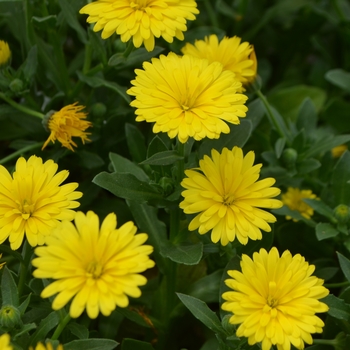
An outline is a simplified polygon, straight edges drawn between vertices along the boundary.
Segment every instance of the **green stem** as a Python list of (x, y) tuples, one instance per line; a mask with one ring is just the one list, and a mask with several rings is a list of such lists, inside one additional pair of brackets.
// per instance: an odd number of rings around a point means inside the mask
[(182, 183), (181, 182), (184, 176), (184, 168), (185, 148), (185, 144), (184, 144), (179, 141), (178, 140), (177, 147), (177, 151), (179, 156), (184, 157), (178, 161), (178, 165), (177, 180), (178, 183)]
[(25, 239), (25, 241), (22, 250), (23, 261), (20, 266), (19, 280), (18, 287), (18, 292), (19, 298), (23, 293), (23, 291), (27, 274), (29, 263), (30, 262), (33, 251), (32, 247), (29, 244)]
[(17, 103), (11, 99), (6, 96), (5, 94), (0, 92), (0, 98), (7, 102), (10, 105), (20, 111), (38, 118), (43, 119), (44, 115), (43, 113), (32, 110), (24, 106)]
[(126, 49), (123, 54), (123, 55), (126, 59), (134, 49), (134, 46), (132, 40), (129, 40), (128, 44), (127, 45)]
[(28, 151), (38, 148), (43, 147), (41, 146), (45, 143), (43, 142), (37, 142), (39, 143), (35, 143), (22, 148), (6, 157), (0, 159), (0, 164), (4, 164), (9, 161), (19, 156)]
[(346, 281), (344, 282), (334, 283), (324, 284), (324, 287), (329, 288), (336, 288), (345, 287), (350, 285), (350, 282)]
[(212, 5), (210, 0), (204, 0), (204, 4), (206, 9), (206, 13), (208, 14), (211, 24), (215, 27), (219, 28), (220, 27), (219, 20), (218, 22), (216, 15), (215, 17), (215, 13), (217, 13), (212, 6)]
[(333, 346), (337, 345), (338, 343), (336, 339), (329, 340), (325, 339), (313, 339), (313, 343), (316, 344), (330, 345)]
[(65, 317), (65, 318), (61, 320), (56, 329), (52, 337), (51, 336), (51, 340), (57, 340), (60, 335), (64, 329), (71, 319), (69, 312)]

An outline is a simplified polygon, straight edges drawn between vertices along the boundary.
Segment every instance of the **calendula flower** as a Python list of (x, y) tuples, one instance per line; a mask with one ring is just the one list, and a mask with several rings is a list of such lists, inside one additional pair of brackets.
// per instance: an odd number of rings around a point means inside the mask
[(260, 175), (261, 164), (253, 165), (255, 157), (254, 152), (250, 151), (244, 156), (241, 148), (235, 147), (231, 150), (224, 148), (221, 153), (213, 149), (210, 157), (206, 156), (199, 163), (200, 167), (184, 171), (186, 175), (181, 184), (186, 190), (182, 192), (184, 200), (179, 204), (186, 214), (198, 214), (190, 223), (188, 229), (192, 231), (198, 229), (199, 234), (204, 234), (211, 230), (211, 239), (215, 244), (220, 240), (224, 246), (233, 241), (236, 237), (241, 244), (246, 244), (249, 238), (253, 240), (258, 240), (262, 238), (261, 229), (270, 233), (271, 229), (268, 223), (272, 223), (277, 220), (272, 214), (259, 208), (268, 208), (272, 209), (279, 208), (283, 205), (281, 201), (272, 198), (280, 193), (279, 189), (271, 186), (275, 183), (275, 179), (269, 178), (257, 181)]
[(85, 132), (85, 130), (92, 126), (92, 123), (86, 120), (88, 114), (81, 112), (85, 107), (75, 103), (63, 107), (60, 111), (54, 112), (50, 112), (48, 116), (44, 118), (43, 122), (45, 127), (50, 133), (50, 135), (42, 147), (43, 150), (51, 140), (54, 143), (57, 139), (62, 145), (62, 146), (74, 151), (73, 146), (77, 147), (77, 144), (72, 139), (72, 137), (79, 137), (84, 144), (86, 141), (90, 141), (88, 137), (89, 133)]
[(11, 52), (8, 43), (4, 41), (0, 40), (0, 67), (4, 65), (9, 61), (11, 57)]
[(232, 324), (239, 325), (236, 332), (237, 337), (247, 337), (249, 346), (262, 342), (262, 350), (269, 350), (272, 345), (277, 345), (277, 350), (290, 350), (292, 345), (298, 349), (304, 349), (304, 343), (312, 344), (313, 340), (311, 334), (322, 333), (323, 321), (314, 314), (328, 311), (328, 305), (318, 300), (327, 296), (330, 292), (323, 285), (323, 280), (312, 275), (316, 266), (308, 264), (300, 254), (292, 256), (289, 251), (285, 251), (280, 258), (277, 248), (273, 247), (268, 253), (264, 248), (253, 254), (253, 259), (243, 254), (241, 264), (241, 271), (231, 270), (227, 272), (231, 278), (225, 281), (226, 285), (234, 291), (224, 292), (222, 296), (225, 301), (221, 308), (233, 314), (228, 321)]
[(344, 144), (342, 145), (340, 145), (333, 148), (332, 149), (331, 151), (333, 158), (340, 158), (344, 152), (348, 150), (348, 146)]
[(48, 342), (49, 343), (44, 344), (39, 342), (36, 346), (35, 348), (31, 347), (30, 346), (29, 350), (64, 350), (63, 345), (59, 344), (55, 349), (52, 344)]
[(187, 43), (181, 50), (183, 54), (191, 55), (195, 57), (208, 59), (210, 63), (215, 62), (219, 62), (223, 65), (225, 69), (232, 71), (235, 75), (236, 79), (245, 85), (255, 79), (257, 72), (257, 60), (253, 46), (246, 42), (241, 43), (241, 38), (235, 36), (231, 38), (225, 37), (219, 42), (217, 35), (213, 34), (203, 40), (196, 40), (194, 45)]
[(169, 43), (173, 42), (174, 37), (180, 40), (184, 39), (183, 32), (187, 31), (186, 20), (195, 20), (195, 15), (199, 13), (197, 6), (196, 1), (192, 0), (98, 0), (84, 6), (79, 13), (90, 15), (87, 19), (87, 23), (96, 23), (93, 29), (95, 32), (103, 30), (101, 35), (104, 40), (115, 33), (120, 35), (121, 41), (126, 42), (132, 38), (134, 46), (138, 49), (143, 43), (147, 51), (153, 51), (155, 44), (155, 38), (161, 37)]
[(4, 242), (8, 237), (12, 250), (19, 249), (25, 234), (30, 246), (43, 245), (47, 237), (60, 220), (72, 220), (75, 215), (74, 209), (81, 205), (75, 200), (81, 197), (82, 193), (74, 190), (78, 187), (78, 183), (69, 183), (62, 185), (69, 173), (66, 169), (57, 173), (58, 166), (52, 159), (45, 162), (39, 157), (31, 156), (27, 161), (22, 157), (17, 160), (15, 170), (12, 175), (8, 171), (4, 166), (0, 165), (0, 244)]
[(13, 348), (10, 343), (10, 335), (6, 333), (5, 333), (0, 336), (0, 349), (3, 350), (13, 350)]
[[(303, 199), (315, 199), (318, 197), (309, 190), (301, 190), (298, 188), (293, 188), (289, 187), (286, 193), (282, 194), (282, 200), (283, 204), (290, 208), (292, 210), (298, 211), (301, 215), (307, 219), (310, 219), (314, 212), (313, 208), (303, 201)], [(290, 216), (286, 216), (287, 221), (293, 218)], [(297, 222), (297, 219), (293, 219), (293, 221)]]
[(135, 100), (131, 101), (131, 106), (136, 107), (136, 121), (154, 122), (153, 133), (166, 132), (170, 138), (178, 137), (180, 142), (185, 143), (190, 136), (199, 141), (206, 137), (213, 139), (219, 137), (221, 133), (229, 133), (230, 129), (226, 123), (239, 124), (239, 117), (245, 117), (247, 108), (244, 104), (248, 97), (237, 92), (241, 86), (231, 71), (223, 70), (223, 66), (218, 62), (210, 63), (204, 59), (199, 59), (188, 55), (180, 56), (170, 52), (167, 56), (162, 55), (158, 58), (153, 58), (152, 63), (144, 62), (143, 66), (144, 70), (136, 70), (136, 79), (131, 82), (134, 86), (126, 92), (130, 95), (135, 96)]
[(129, 303), (129, 296), (136, 298), (140, 297), (141, 293), (139, 286), (146, 285), (147, 279), (141, 273), (155, 265), (148, 255), (152, 253), (153, 247), (144, 244), (148, 237), (145, 233), (136, 234), (137, 228), (132, 222), (128, 222), (117, 229), (117, 217), (113, 212), (107, 216), (100, 227), (98, 216), (90, 210), (86, 215), (79, 211), (75, 218), (75, 226), (70, 221), (63, 221), (54, 234), (47, 238), (46, 246), (36, 248), (35, 253), (38, 257), (31, 262), (36, 269), (33, 274), (37, 278), (50, 278), (55, 280), (42, 291), (41, 297), (46, 298), (57, 294), (52, 304), (53, 310), (58, 310), (65, 306), (71, 299), (70, 312), (71, 317), (76, 318), (80, 316), (85, 308), (90, 318), (96, 318), (100, 312), (107, 317), (117, 307), (127, 307)]

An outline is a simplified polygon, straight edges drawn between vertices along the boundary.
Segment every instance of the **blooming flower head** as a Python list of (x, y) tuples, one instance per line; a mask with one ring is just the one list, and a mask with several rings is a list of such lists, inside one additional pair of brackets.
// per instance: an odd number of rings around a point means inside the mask
[(232, 324), (240, 324), (236, 332), (237, 337), (247, 337), (249, 346), (261, 342), (263, 350), (269, 350), (272, 345), (277, 345), (277, 350), (290, 350), (291, 344), (298, 349), (304, 349), (304, 343), (312, 344), (312, 333), (322, 333), (323, 321), (314, 314), (328, 311), (328, 306), (319, 300), (328, 295), (329, 291), (323, 285), (323, 280), (312, 275), (315, 269), (315, 265), (309, 265), (299, 253), (293, 257), (289, 251), (285, 251), (280, 258), (277, 248), (273, 247), (268, 253), (264, 248), (253, 254), (253, 259), (243, 254), (241, 264), (241, 272), (234, 270), (227, 271), (231, 278), (225, 281), (226, 285), (234, 291), (224, 292), (222, 296), (225, 301), (221, 308), (233, 314), (228, 321)]
[(59, 344), (55, 349), (52, 344), (48, 342), (49, 343), (43, 344), (39, 342), (36, 346), (35, 349), (32, 347), (29, 348), (29, 350), (64, 350), (63, 345)]
[(246, 96), (236, 92), (241, 88), (241, 83), (237, 81), (231, 71), (224, 71), (222, 65), (218, 62), (211, 63), (207, 60), (196, 58), (188, 55), (180, 56), (170, 52), (167, 56), (161, 55), (159, 59), (153, 58), (152, 63), (146, 62), (143, 65), (144, 70), (136, 70), (136, 79), (131, 82), (134, 86), (127, 91), (128, 95), (136, 96), (130, 105), (136, 107), (136, 121), (154, 122), (153, 133), (166, 132), (170, 138), (178, 137), (180, 142), (185, 143), (190, 136), (199, 141), (206, 137), (213, 139), (219, 137), (221, 133), (229, 133), (230, 129), (226, 123), (239, 124), (239, 117), (246, 117), (247, 107), (243, 104), (248, 100)]
[(195, 20), (195, 15), (199, 13), (197, 6), (196, 1), (192, 0), (98, 0), (84, 6), (79, 13), (90, 15), (87, 19), (87, 23), (95, 23), (93, 30), (96, 32), (103, 29), (101, 36), (104, 40), (109, 37), (114, 33), (120, 35), (121, 41), (125, 42), (129, 41), (132, 36), (134, 46), (137, 48), (144, 44), (147, 51), (153, 51), (155, 44), (155, 38), (163, 37), (167, 42), (172, 43), (175, 36), (179, 41), (184, 39), (183, 32), (187, 31), (186, 20)]
[(241, 38), (235, 36), (231, 38), (225, 37), (219, 42), (217, 35), (213, 34), (203, 40), (196, 40), (194, 45), (187, 43), (181, 50), (183, 54), (191, 55), (195, 57), (208, 59), (209, 62), (219, 62), (223, 65), (225, 69), (229, 70), (235, 73), (235, 78), (244, 85), (254, 80), (257, 73), (257, 62), (255, 52), (253, 46), (246, 42), (241, 43)]
[(62, 146), (74, 151), (73, 146), (77, 147), (77, 145), (72, 139), (72, 137), (80, 137), (81, 141), (85, 144), (85, 141), (90, 141), (88, 137), (89, 133), (85, 132), (86, 129), (92, 126), (91, 122), (86, 120), (87, 114), (80, 111), (86, 107), (78, 105), (76, 103), (65, 106), (61, 110), (49, 115), (48, 120), (44, 120), (45, 126), (50, 133), (50, 135), (44, 144), (42, 148), (43, 150), (51, 140), (54, 143), (57, 139), (62, 145)]
[(64, 170), (57, 173), (58, 166), (52, 159), (45, 162), (39, 157), (35, 156), (31, 156), (27, 161), (22, 157), (17, 160), (15, 170), (12, 175), (8, 171), (4, 166), (0, 165), (0, 244), (4, 242), (8, 237), (12, 250), (19, 249), (25, 234), (28, 241), (31, 246), (42, 245), (45, 243), (45, 239), (60, 220), (73, 220), (75, 213), (72, 209), (77, 208), (80, 204), (75, 200), (81, 197), (82, 193), (74, 190), (78, 187), (78, 183), (70, 183), (61, 185), (68, 176), (69, 172)]
[[(303, 199), (315, 199), (317, 198), (315, 194), (313, 194), (311, 190), (301, 190), (297, 188), (293, 188), (289, 187), (286, 193), (282, 194), (282, 200), (283, 204), (290, 208), (292, 210), (298, 211), (301, 215), (307, 219), (310, 219), (314, 212), (313, 208), (303, 201)], [(293, 218), (290, 216), (286, 216), (287, 221)], [(293, 221), (297, 222), (297, 219), (293, 219)]]
[(71, 299), (70, 312), (71, 317), (76, 318), (80, 316), (85, 308), (90, 318), (96, 318), (100, 312), (107, 317), (117, 307), (127, 307), (129, 302), (128, 296), (138, 298), (141, 294), (139, 287), (146, 284), (147, 280), (141, 273), (154, 266), (154, 262), (148, 258), (153, 250), (153, 246), (143, 245), (148, 237), (145, 233), (136, 234), (137, 228), (132, 222), (128, 222), (117, 229), (117, 217), (113, 212), (107, 216), (100, 227), (98, 216), (90, 210), (86, 215), (82, 212), (78, 212), (75, 219), (75, 226), (70, 221), (63, 221), (54, 234), (47, 238), (46, 246), (36, 248), (35, 253), (38, 257), (31, 262), (36, 269), (33, 274), (37, 278), (50, 278), (55, 280), (42, 291), (41, 297), (46, 298), (57, 294), (52, 304), (53, 310), (58, 310), (65, 306)]
[(0, 40), (0, 67), (4, 65), (9, 61), (11, 56), (11, 52), (9, 46), (7, 42)]
[(333, 158), (340, 158), (345, 151), (348, 150), (348, 146), (344, 144), (337, 146), (333, 148), (332, 149), (331, 151)]
[(5, 333), (0, 336), (0, 349), (3, 350), (13, 350), (13, 348), (10, 343), (10, 335), (6, 333)]
[(279, 189), (271, 186), (275, 183), (275, 179), (269, 178), (257, 181), (260, 175), (261, 164), (253, 165), (255, 157), (254, 152), (250, 151), (244, 156), (241, 148), (235, 147), (231, 150), (224, 148), (221, 153), (213, 149), (210, 157), (206, 156), (199, 162), (200, 168), (185, 170), (186, 177), (181, 184), (186, 190), (182, 192), (184, 200), (179, 204), (186, 214), (198, 214), (189, 224), (189, 231), (198, 230), (200, 234), (204, 234), (211, 230), (211, 239), (215, 244), (220, 240), (224, 246), (233, 241), (236, 237), (241, 244), (247, 244), (249, 238), (253, 240), (258, 240), (262, 238), (261, 229), (270, 233), (271, 229), (268, 223), (272, 223), (277, 220), (272, 214), (259, 208), (268, 208), (273, 209), (282, 207), (282, 202), (276, 199), (271, 199), (280, 193)]

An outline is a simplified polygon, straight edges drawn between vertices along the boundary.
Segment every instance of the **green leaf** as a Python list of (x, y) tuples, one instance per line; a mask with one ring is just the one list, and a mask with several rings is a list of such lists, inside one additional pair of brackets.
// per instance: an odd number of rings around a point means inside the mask
[(1, 244), (0, 247), (0, 252), (4, 252), (14, 257), (20, 262), (24, 262), (22, 255), (16, 251), (13, 250), (8, 246)]
[(75, 30), (78, 36), (82, 43), (86, 44), (88, 42), (87, 38), (87, 34), (86, 32), (80, 24), (77, 17), (77, 9), (72, 5), (75, 3), (67, 0), (60, 0), (57, 2), (59, 2), (62, 12), (66, 21), (69, 26)]
[(344, 256), (338, 252), (337, 253), (337, 254), (339, 262), (341, 269), (344, 274), (344, 275), (349, 282), (350, 282), (350, 260), (349, 260)]
[(134, 339), (124, 338), (122, 343), (121, 350), (154, 350), (154, 349), (150, 343), (148, 343), (140, 341)]
[(77, 153), (80, 158), (82, 166), (87, 169), (95, 169), (100, 167), (104, 165), (104, 160), (96, 153), (90, 152), (83, 150), (81, 150)]
[(307, 134), (311, 136), (312, 136), (312, 132), (315, 130), (317, 123), (317, 112), (314, 104), (311, 99), (309, 97), (305, 98), (300, 106), (298, 113), (297, 121), (296, 123), (298, 130), (300, 130), (304, 129)]
[(109, 157), (112, 165), (115, 172), (122, 173), (129, 173), (135, 176), (138, 180), (143, 181), (149, 181), (149, 179), (147, 175), (143, 170), (143, 169), (138, 166), (134, 163), (128, 159), (121, 156), (115, 153), (109, 153)]
[(145, 159), (146, 157), (146, 148), (144, 135), (142, 133), (136, 126), (126, 122), (125, 127), (126, 140), (127, 142), (129, 151), (132, 157), (133, 161), (139, 163)]
[(129, 96), (126, 92), (127, 88), (123, 87), (116, 83), (107, 81), (105, 79), (95, 76), (91, 77), (83, 74), (82, 72), (78, 71), (77, 70), (77, 74), (80, 80), (90, 86), (94, 88), (101, 87), (106, 87), (114, 91), (122, 97), (128, 104), (131, 102), (131, 98)]
[(217, 149), (220, 153), (224, 147), (225, 147), (231, 150), (234, 146), (243, 147), (251, 135), (252, 131), (252, 123), (248, 120), (241, 120), (239, 125), (230, 125), (230, 129), (231, 129), (229, 134), (221, 134), (219, 139), (206, 139), (201, 145), (199, 149), (199, 158), (202, 159), (206, 155), (210, 155), (212, 149)]
[(30, 293), (27, 297), (22, 303), (22, 304), (18, 306), (18, 308), (22, 316), (24, 314), (29, 304), (31, 297), (32, 294)]
[(4, 266), (1, 282), (1, 284), (2, 306), (7, 305), (11, 305), (17, 307), (19, 306), (19, 298), (18, 293), (17, 286), (9, 269), (8, 269), (6, 265)]
[(150, 328), (150, 324), (148, 324), (145, 320), (138, 312), (130, 310), (129, 308), (117, 308), (117, 312), (133, 322), (143, 327)]
[(309, 219), (307, 219), (301, 215), (299, 211), (295, 210), (291, 210), (290, 208), (285, 205), (283, 207), (278, 209), (272, 210), (272, 213), (275, 214), (285, 216), (289, 216), (293, 219), (298, 221), (302, 221), (309, 225), (309, 226), (314, 227), (316, 226), (316, 224), (313, 220)]
[(68, 326), (67, 324), (67, 330), (68, 328), (70, 332), (75, 335), (80, 339), (88, 339), (89, 335), (89, 330), (84, 325), (76, 323), (77, 322), (69, 322)]
[(299, 174), (306, 174), (321, 167), (321, 163), (318, 160), (311, 158), (307, 159), (305, 159), (297, 162), (296, 166)]
[(220, 333), (225, 333), (219, 320), (218, 316), (208, 307), (206, 303), (198, 299), (191, 296), (179, 293), (176, 293), (179, 298), (183, 304), (187, 307), (194, 316), (210, 329), (215, 332)]
[(315, 210), (315, 211), (331, 220), (334, 220), (333, 210), (321, 200), (319, 199), (311, 199), (305, 198), (302, 200), (306, 203)]
[(22, 68), (24, 76), (27, 82), (31, 82), (34, 75), (35, 75), (37, 68), (38, 62), (37, 57), (38, 53), (37, 46), (35, 45), (29, 50), (27, 58), (25, 62), (21, 68)]
[(318, 223), (316, 226), (316, 236), (319, 241), (329, 238), (337, 236), (339, 233), (340, 232), (331, 225), (332, 224), (326, 223)]
[(331, 182), (331, 187), (333, 191), (335, 203), (337, 204), (341, 204), (350, 205), (350, 185), (348, 181), (350, 180), (350, 151), (345, 151), (336, 164), (333, 171)]
[(325, 303), (329, 306), (329, 310), (328, 313), (329, 315), (338, 319), (349, 321), (350, 319), (350, 305), (344, 302), (344, 300), (340, 299), (335, 296), (331, 294), (320, 300)]
[(168, 150), (168, 149), (166, 145), (161, 138), (157, 135), (150, 141), (147, 151), (147, 158), (149, 158), (158, 153), (163, 152)]
[(41, 321), (37, 329), (32, 335), (30, 338), (30, 344), (31, 346), (35, 345), (40, 341), (41, 341), (46, 338), (47, 334), (54, 328), (58, 325), (59, 321), (59, 319), (58, 315), (56, 311), (52, 311), (46, 318)]
[(30, 323), (22, 326), (20, 330), (16, 331), (16, 334), (10, 338), (14, 341), (22, 335), (29, 332), (31, 330), (35, 329), (37, 327), (35, 323)]
[(275, 149), (276, 157), (279, 159), (284, 149), (286, 143), (286, 139), (282, 138), (280, 138), (276, 141), (275, 145)]
[(80, 349), (89, 350), (112, 350), (116, 348), (119, 343), (113, 340), (100, 338), (96, 339), (91, 338), (89, 339), (85, 339), (75, 340), (70, 342), (63, 345), (64, 349), (65, 350), (82, 350)]
[(169, 242), (166, 243), (168, 244), (164, 244), (161, 248), (161, 256), (168, 258), (177, 263), (188, 265), (194, 265), (198, 264), (202, 257), (203, 253), (203, 244), (200, 242), (196, 244), (184, 244), (174, 245)]
[(252, 132), (258, 126), (265, 115), (265, 108), (260, 98), (258, 98), (247, 104), (248, 109), (247, 114), (245, 119), (246, 121), (250, 121), (252, 124)]
[(153, 155), (142, 162), (139, 164), (159, 165), (168, 165), (173, 164), (179, 160), (183, 159), (183, 157), (178, 155), (177, 151), (173, 150), (169, 150), (169, 151), (160, 152)]
[(95, 176), (92, 182), (105, 189), (109, 191), (118, 197), (126, 199), (144, 202), (150, 200), (158, 199), (162, 199), (162, 195), (158, 192), (150, 185), (146, 182), (141, 181), (133, 175), (129, 173), (112, 173), (102, 172)]
[(335, 69), (328, 71), (325, 75), (325, 79), (337, 86), (350, 93), (350, 73), (345, 71), (342, 69)]

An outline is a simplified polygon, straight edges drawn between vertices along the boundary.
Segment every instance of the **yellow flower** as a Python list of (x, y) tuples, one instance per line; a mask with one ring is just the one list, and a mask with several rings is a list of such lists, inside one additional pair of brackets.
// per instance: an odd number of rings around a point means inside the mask
[[(282, 194), (282, 200), (283, 204), (287, 206), (292, 210), (298, 211), (301, 215), (307, 219), (310, 219), (314, 212), (313, 208), (303, 201), (303, 199), (317, 199), (316, 195), (310, 190), (301, 190), (297, 188), (293, 188), (289, 187), (286, 193)], [(293, 218), (289, 216), (286, 216), (287, 221)], [(297, 219), (293, 219), (293, 221), (297, 222)]]
[(11, 56), (11, 52), (9, 46), (7, 42), (0, 40), (0, 67), (8, 62)]
[(76, 103), (65, 106), (61, 110), (49, 115), (48, 120), (44, 120), (45, 126), (50, 132), (50, 136), (49, 137), (44, 144), (42, 148), (43, 150), (51, 140), (54, 143), (56, 139), (62, 144), (62, 146), (74, 151), (73, 146), (77, 147), (77, 145), (72, 139), (72, 137), (80, 137), (81, 141), (85, 144), (85, 141), (90, 141), (88, 137), (89, 133), (85, 132), (86, 129), (92, 126), (91, 122), (85, 120), (88, 114), (80, 111), (86, 107), (78, 105), (76, 101)]
[(344, 144), (342, 145), (340, 145), (333, 148), (332, 149), (331, 151), (333, 158), (340, 158), (345, 151), (348, 150), (348, 146)]
[(76, 211), (71, 210), (77, 208), (80, 204), (75, 200), (81, 197), (82, 193), (74, 190), (78, 187), (78, 183), (70, 183), (61, 185), (68, 176), (69, 172), (66, 170), (61, 171), (56, 174), (58, 166), (53, 160), (49, 160), (44, 163), (40, 157), (32, 156), (27, 161), (22, 157), (17, 160), (15, 170), (12, 176), (4, 166), (0, 165), (0, 245), (9, 237), (11, 248), (14, 250), (18, 249), (22, 243), (25, 233), (30, 246), (42, 245), (45, 243), (45, 239), (60, 220), (73, 220)]
[(58, 310), (63, 307), (73, 298), (70, 308), (71, 317), (76, 318), (80, 316), (86, 307), (89, 318), (96, 318), (100, 312), (107, 317), (117, 307), (127, 307), (129, 303), (128, 296), (138, 298), (141, 294), (139, 287), (146, 284), (147, 280), (141, 273), (154, 266), (154, 262), (147, 256), (152, 253), (153, 247), (143, 244), (148, 238), (147, 234), (143, 233), (135, 235), (137, 228), (132, 222), (128, 222), (117, 229), (117, 217), (113, 212), (107, 216), (100, 227), (98, 216), (90, 210), (86, 215), (82, 212), (78, 212), (75, 219), (75, 226), (70, 221), (63, 221), (54, 234), (47, 238), (47, 246), (35, 248), (35, 252), (38, 257), (31, 262), (37, 268), (33, 274), (36, 278), (51, 278), (55, 280), (42, 291), (41, 297), (46, 298), (57, 294), (52, 304), (53, 310)]
[(223, 67), (219, 62), (210, 63), (204, 59), (199, 59), (188, 55), (180, 56), (170, 52), (167, 56), (162, 55), (158, 58), (152, 59), (152, 63), (146, 62), (143, 65), (144, 70), (136, 69), (137, 78), (131, 82), (134, 86), (126, 92), (136, 98), (130, 105), (136, 107), (136, 121), (154, 122), (153, 133), (166, 132), (170, 138), (178, 137), (180, 142), (185, 143), (190, 136), (199, 141), (206, 137), (213, 139), (219, 137), (221, 133), (229, 133), (230, 129), (226, 123), (239, 124), (239, 117), (246, 117), (247, 107), (243, 104), (247, 101), (247, 96), (237, 93), (241, 86), (230, 70), (223, 71)]
[(10, 343), (10, 335), (6, 333), (0, 336), (0, 349), (3, 350), (13, 350), (13, 348)]
[(299, 253), (293, 257), (289, 251), (285, 251), (280, 258), (277, 248), (273, 247), (268, 253), (264, 248), (253, 254), (253, 259), (243, 254), (241, 264), (241, 272), (234, 270), (227, 271), (231, 278), (225, 281), (226, 285), (234, 291), (224, 292), (222, 296), (225, 301), (222, 306), (223, 310), (233, 313), (229, 320), (230, 324), (240, 324), (235, 335), (239, 337), (247, 337), (249, 346), (261, 342), (263, 350), (269, 350), (272, 345), (277, 345), (277, 350), (290, 350), (291, 344), (298, 349), (304, 349), (304, 342), (311, 345), (313, 341), (311, 334), (316, 333), (322, 333), (323, 321), (314, 314), (328, 311), (328, 306), (319, 300), (328, 295), (329, 291), (323, 285), (323, 281), (315, 276), (311, 276), (315, 269), (315, 265), (309, 265)]
[(180, 40), (184, 39), (183, 31), (187, 31), (186, 20), (195, 20), (195, 15), (199, 13), (197, 6), (196, 1), (192, 0), (98, 0), (84, 6), (79, 13), (90, 15), (87, 19), (87, 23), (95, 23), (93, 30), (96, 32), (103, 29), (101, 36), (104, 40), (109, 37), (114, 33), (120, 35), (122, 42), (126, 42), (133, 38), (133, 45), (137, 48), (144, 44), (147, 51), (153, 51), (155, 44), (155, 38), (163, 37), (167, 42), (172, 43), (174, 37)]
[(29, 348), (29, 350), (64, 350), (63, 345), (58, 345), (55, 349), (51, 343), (49, 343), (43, 344), (39, 342), (36, 346), (35, 349), (32, 347)]
[(270, 213), (259, 208), (269, 208), (273, 209), (282, 207), (282, 202), (276, 199), (271, 199), (280, 193), (279, 189), (271, 186), (275, 183), (275, 179), (269, 178), (257, 181), (260, 175), (261, 164), (253, 165), (255, 157), (253, 150), (244, 156), (241, 148), (235, 147), (231, 150), (224, 148), (221, 153), (213, 149), (211, 153), (212, 157), (205, 156), (199, 163), (200, 167), (195, 169), (185, 171), (186, 177), (181, 184), (186, 190), (181, 193), (184, 198), (180, 205), (186, 214), (200, 213), (189, 223), (189, 231), (198, 230), (200, 234), (204, 234), (211, 230), (211, 239), (215, 244), (220, 240), (224, 246), (233, 241), (236, 237), (241, 244), (246, 244), (249, 238), (253, 240), (258, 240), (262, 238), (261, 229), (270, 233), (271, 229), (268, 224), (276, 221), (275, 217)]
[(235, 75), (236, 79), (245, 85), (255, 79), (257, 72), (257, 60), (253, 46), (246, 42), (241, 43), (241, 38), (235, 36), (231, 38), (225, 37), (219, 42), (217, 35), (211, 35), (203, 40), (196, 40), (194, 45), (187, 43), (181, 50), (183, 54), (187, 54), (199, 58), (204, 58), (208, 59), (210, 63), (215, 62), (219, 62), (223, 65), (225, 69), (232, 71)]

